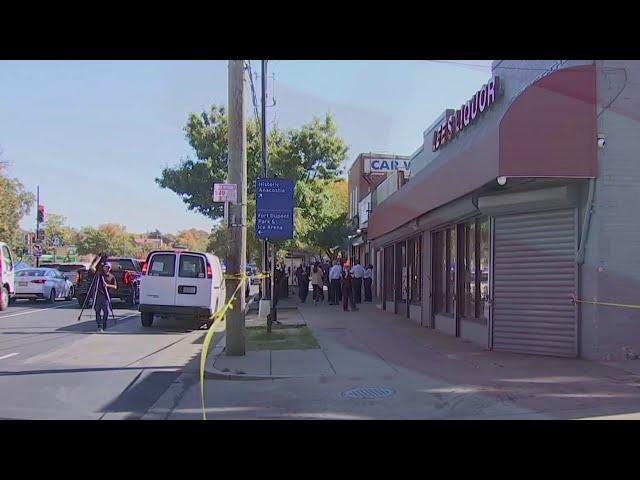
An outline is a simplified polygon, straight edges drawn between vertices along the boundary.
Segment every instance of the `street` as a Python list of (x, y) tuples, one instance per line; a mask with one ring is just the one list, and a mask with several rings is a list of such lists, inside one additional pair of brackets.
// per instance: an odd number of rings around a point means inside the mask
[(116, 324), (110, 319), (107, 332), (97, 334), (93, 310), (85, 310), (81, 321), (77, 320), (80, 309), (74, 300), (59, 302), (52, 305), (19, 301), (0, 315), (0, 419), (139, 419), (181, 373), (192, 373), (193, 382), (197, 381), (198, 356), (205, 330), (189, 330), (187, 325), (172, 319), (161, 319), (149, 330), (141, 326), (138, 311), (121, 309), (114, 301)]

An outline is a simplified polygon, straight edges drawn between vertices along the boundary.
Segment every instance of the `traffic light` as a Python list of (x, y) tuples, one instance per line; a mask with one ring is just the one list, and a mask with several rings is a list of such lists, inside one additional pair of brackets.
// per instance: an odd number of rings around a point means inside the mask
[(38, 205), (37, 221), (40, 223), (43, 223), (45, 219), (45, 210), (43, 205)]

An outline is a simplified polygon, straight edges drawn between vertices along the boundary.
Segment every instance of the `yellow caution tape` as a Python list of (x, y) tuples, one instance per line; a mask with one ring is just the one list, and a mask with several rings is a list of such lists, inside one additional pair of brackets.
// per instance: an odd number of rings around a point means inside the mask
[(572, 304), (579, 303), (583, 303), (597, 305), (611, 306), (618, 307), (627, 308), (640, 309), (640, 305), (634, 304), (625, 304), (608, 302), (590, 301), (577, 299), (574, 295), (571, 300)]
[[(209, 345), (215, 333), (217, 325), (224, 317), (227, 311), (233, 309), (233, 302), (237, 293), (238, 293), (248, 278), (246, 274), (230, 274), (224, 276), (224, 279), (235, 280), (240, 280), (229, 300), (209, 318), (213, 321), (206, 334), (201, 352), (200, 371), (201, 409), (202, 407), (203, 420), (206, 420), (205, 404), (204, 397), (204, 373), (206, 364), (206, 360), (208, 353)], [(253, 278), (268, 278), (269, 274), (261, 274), (259, 275), (253, 276)]]

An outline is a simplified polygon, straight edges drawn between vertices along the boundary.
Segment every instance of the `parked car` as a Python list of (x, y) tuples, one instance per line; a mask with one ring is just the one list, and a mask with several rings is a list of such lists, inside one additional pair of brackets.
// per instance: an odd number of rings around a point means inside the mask
[[(129, 308), (137, 303), (139, 285), (142, 269), (137, 259), (126, 257), (108, 257), (107, 260), (112, 266), (111, 273), (115, 276), (117, 287), (116, 291), (109, 291), (110, 298), (123, 300)], [(94, 277), (90, 273), (87, 268), (79, 270), (78, 282), (76, 286), (76, 295), (79, 306), (83, 306), (92, 283)], [(93, 295), (94, 291), (92, 288), (91, 292)]]
[(211, 316), (224, 303), (226, 294), (224, 278), (221, 263), (218, 257), (208, 253), (177, 250), (159, 250), (148, 253), (146, 266), (140, 282), (140, 308), (142, 325), (146, 327), (152, 326), (155, 314), (198, 320), (210, 327), (212, 323)]
[(8, 245), (4, 242), (0, 242), (0, 311), (7, 309), (9, 304), (13, 299), (15, 292), (15, 284), (14, 282), (15, 276), (14, 257)]
[(54, 268), (62, 272), (65, 277), (75, 285), (79, 284), (80, 278), (80, 270), (88, 269), (89, 265), (88, 263), (53, 263), (51, 264), (43, 265), (43, 267)]
[(40, 299), (44, 299), (51, 303), (58, 299), (72, 300), (73, 292), (73, 284), (65, 278), (61, 271), (51, 268), (33, 268), (31, 269), (21, 270), (15, 273), (15, 284), (16, 289), (15, 296), (16, 299), (29, 299), (33, 301)]

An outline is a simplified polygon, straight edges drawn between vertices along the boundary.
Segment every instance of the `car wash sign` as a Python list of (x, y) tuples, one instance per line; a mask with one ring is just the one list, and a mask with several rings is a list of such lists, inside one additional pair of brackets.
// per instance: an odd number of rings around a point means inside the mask
[(490, 81), (474, 94), (472, 98), (463, 105), (454, 114), (447, 116), (441, 125), (435, 129), (433, 136), (432, 150), (436, 151), (456, 137), (457, 134), (472, 123), (477, 120), (482, 113), (489, 109), (498, 98), (500, 90), (500, 80), (498, 76), (494, 76)]
[(368, 158), (364, 166), (364, 173), (391, 173), (397, 171), (403, 171), (407, 174), (410, 170), (410, 162), (409, 160), (386, 158)]

